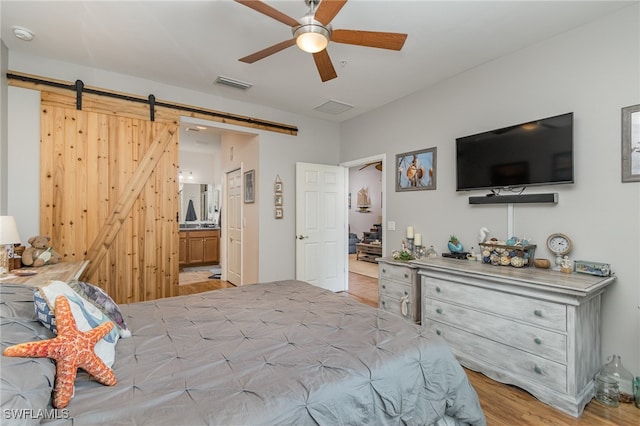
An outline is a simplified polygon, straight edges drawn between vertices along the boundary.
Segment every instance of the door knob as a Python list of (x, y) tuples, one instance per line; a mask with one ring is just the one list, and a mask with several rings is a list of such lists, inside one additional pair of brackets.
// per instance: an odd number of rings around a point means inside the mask
[(297, 239), (302, 240), (310, 237), (307, 236), (301, 235), (300, 234), (299, 236), (298, 234)]

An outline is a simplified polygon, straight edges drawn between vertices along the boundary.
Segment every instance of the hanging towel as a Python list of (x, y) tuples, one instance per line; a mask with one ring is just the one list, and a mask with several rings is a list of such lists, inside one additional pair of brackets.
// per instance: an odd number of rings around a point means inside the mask
[(197, 217), (193, 203), (193, 202), (190, 198), (188, 205), (185, 221), (196, 221)]

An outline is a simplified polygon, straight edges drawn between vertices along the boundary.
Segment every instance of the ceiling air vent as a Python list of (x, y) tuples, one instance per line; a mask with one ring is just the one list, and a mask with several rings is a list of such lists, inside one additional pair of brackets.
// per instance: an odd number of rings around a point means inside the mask
[(218, 76), (215, 81), (216, 84), (226, 85), (227, 86), (243, 90), (246, 90), (253, 86), (252, 85), (252, 84), (233, 79), (226, 77), (222, 76)]
[(353, 108), (355, 106), (333, 100), (329, 100), (323, 104), (314, 108), (314, 110), (325, 113), (330, 114), (337, 115), (347, 111)]

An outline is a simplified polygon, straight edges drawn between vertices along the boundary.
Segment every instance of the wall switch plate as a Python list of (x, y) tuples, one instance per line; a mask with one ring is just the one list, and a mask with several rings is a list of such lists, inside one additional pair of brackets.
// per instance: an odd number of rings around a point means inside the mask
[(388, 221), (387, 224), (387, 230), (392, 231), (396, 230), (395, 229), (396, 224), (395, 221)]

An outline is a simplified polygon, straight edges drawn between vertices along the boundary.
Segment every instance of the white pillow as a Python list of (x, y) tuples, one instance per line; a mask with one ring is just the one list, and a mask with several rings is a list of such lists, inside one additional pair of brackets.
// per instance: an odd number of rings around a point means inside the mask
[[(54, 311), (56, 297), (62, 295), (66, 296), (70, 303), (71, 311), (76, 322), (78, 330), (86, 332), (96, 327), (105, 322), (109, 321), (113, 322), (98, 308), (75, 291), (63, 281), (51, 281), (46, 285), (38, 288), (39, 293), (45, 300), (50, 310)], [(101, 358), (108, 367), (112, 366), (115, 360), (115, 347), (119, 337), (118, 328), (115, 322), (113, 329), (102, 339), (96, 344), (94, 350), (97, 356)], [(49, 323), (51, 316), (46, 314), (44, 307), (38, 300), (37, 294), (35, 297), (35, 304), (36, 314), (40, 320), (45, 326), (56, 333), (54, 320)]]

